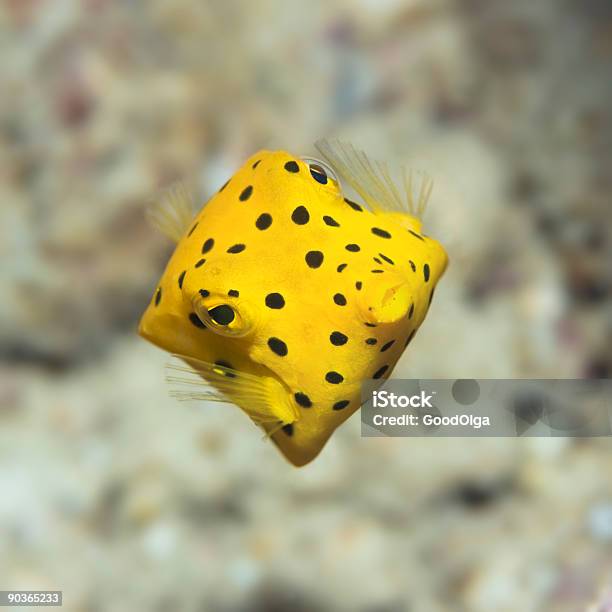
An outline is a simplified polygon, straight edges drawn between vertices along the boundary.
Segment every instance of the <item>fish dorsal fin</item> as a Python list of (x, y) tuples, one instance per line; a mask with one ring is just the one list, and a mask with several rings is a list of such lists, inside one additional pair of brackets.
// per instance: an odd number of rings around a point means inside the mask
[(403, 195), (393, 180), (386, 163), (372, 160), (362, 151), (358, 150), (352, 144), (334, 140), (320, 139), (315, 144), (316, 148), (338, 173), (362, 198), (373, 212), (404, 212), (421, 219), (423, 215), (433, 187), (433, 180), (427, 175), (423, 174), (417, 197), (413, 194), (413, 173), (402, 166)]
[(161, 194), (151, 205), (147, 211), (147, 216), (149, 220), (156, 228), (173, 241), (178, 242), (184, 235), (191, 223), (194, 216), (194, 208), (192, 196), (183, 183), (179, 182), (164, 190)]

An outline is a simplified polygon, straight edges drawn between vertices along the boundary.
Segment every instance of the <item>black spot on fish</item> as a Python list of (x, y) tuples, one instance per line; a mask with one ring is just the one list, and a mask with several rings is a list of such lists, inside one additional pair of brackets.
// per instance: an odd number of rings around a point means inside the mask
[(255, 223), (256, 227), (260, 230), (265, 230), (271, 226), (272, 222), (272, 218), (270, 214), (266, 213), (262, 213), (257, 219)]
[(412, 303), (409, 310), (408, 318), (411, 319), (414, 313), (414, 303)]
[(221, 187), (219, 190), (219, 192), (221, 192), (226, 188), (229, 183), (231, 179), (228, 179)]
[(292, 221), (298, 225), (304, 225), (308, 223), (310, 216), (308, 210), (303, 206), (298, 206), (293, 212), (291, 216)]
[(297, 173), (299, 170), (299, 165), (294, 161), (289, 161), (285, 163), (284, 167), (286, 171), (293, 173)]
[(365, 326), (375, 328), (373, 327), (377, 327), (377, 325), (373, 323), (366, 322), (365, 325)]
[(323, 253), (320, 251), (310, 251), (305, 255), (305, 260), (307, 264), (310, 268), (316, 269), (316, 268), (320, 267), (323, 261), (324, 257)]
[(424, 266), (423, 270), (424, 278), (425, 282), (428, 282), (430, 277), (430, 268), (428, 264), (426, 263)]
[(182, 271), (178, 278), (178, 285), (181, 290), (183, 285), (183, 284), (186, 273), (186, 270), (185, 270), (183, 271)]
[(278, 338), (274, 337), (268, 338), (268, 346), (273, 352), (279, 356), (283, 357), (288, 354), (288, 349), (286, 343)]
[(253, 190), (253, 186), (249, 185), (242, 191), (239, 197), (240, 202), (241, 201), (245, 201), (249, 199), (252, 194)]
[(346, 305), (347, 301), (345, 296), (344, 295), (340, 293), (336, 293), (333, 297), (333, 301), (338, 305), (342, 306)]
[(198, 226), (198, 222), (196, 222), (192, 227), (189, 232), (187, 236), (191, 236), (197, 227)]
[(359, 245), (352, 243), (345, 245), (345, 249), (350, 252), (358, 252), (361, 250), (360, 249)]
[(432, 300), (433, 300), (435, 290), (433, 288), (432, 291), (430, 293), (429, 299), (428, 306), (431, 305)]
[(280, 293), (271, 293), (266, 296), (265, 301), (266, 306), (272, 309), (282, 309), (285, 305), (285, 301), (283, 297)]
[(355, 284), (356, 289), (359, 291), (362, 289), (362, 281), (357, 281)]
[(418, 239), (422, 241), (424, 241), (424, 238), (420, 235), (412, 230), (408, 230), (410, 234), (417, 238)]
[(416, 267), (415, 263), (411, 260), (409, 260), (409, 263), (411, 268), (413, 272), (416, 272)]
[(391, 340), (382, 346), (380, 350), (381, 353), (386, 351), (394, 344), (395, 340)]
[(345, 408), (349, 405), (350, 401), (348, 400), (341, 400), (333, 404), (333, 410), (341, 410)]
[(155, 295), (155, 306), (158, 306), (161, 300), (162, 294), (162, 290), (159, 286)]
[[(215, 361), (215, 365), (216, 365), (222, 368), (226, 368), (233, 369), (232, 365), (226, 361), (222, 360), (217, 360), (219, 361)], [(227, 377), (230, 378), (236, 378), (236, 374), (232, 372), (228, 371), (223, 371), (222, 375)]]
[(189, 315), (189, 319), (193, 325), (201, 329), (205, 329), (206, 327), (205, 325), (200, 319), (195, 312), (191, 312)]
[(292, 424), (287, 424), (281, 428), (284, 433), (288, 436), (290, 437), (293, 436), (294, 429)]
[(223, 326), (228, 325), (235, 319), (235, 312), (229, 305), (225, 304), (221, 304), (209, 310), (208, 313), (212, 320), (218, 324)]
[(312, 407), (312, 402), (309, 397), (305, 394), (301, 392), (298, 392), (293, 395), (297, 404), (305, 408), (308, 408)]
[(358, 204), (352, 201), (347, 198), (344, 198), (344, 200), (352, 209), (356, 211), (363, 212), (363, 208)]
[(372, 337), (365, 339), (365, 343), (369, 345), (376, 345), (377, 343), (377, 339), (373, 337)]
[(213, 248), (214, 244), (214, 240), (213, 238), (209, 238), (203, 243), (202, 250), (202, 254), (206, 254), (207, 253)]
[(385, 261), (391, 265), (394, 265), (394, 261), (388, 257), (381, 253), (379, 253), (379, 256)]
[(381, 229), (382, 228), (372, 227), (371, 230), (373, 234), (382, 238), (389, 239), (391, 238), (391, 234), (385, 230)]
[(195, 265), (195, 268), (199, 268), (207, 261), (205, 260), (207, 259), (203, 258), (197, 261)]
[(344, 378), (340, 373), (334, 371), (330, 371), (329, 373), (328, 371), (325, 377), (326, 381), (332, 384), (339, 384), (343, 382)]
[(253, 169), (255, 169), (259, 164), (261, 160), (257, 160), (252, 166)]
[(200, 289), (199, 291), (200, 295), (204, 298), (208, 297), (210, 294), (208, 290), (204, 289)]
[(345, 263), (341, 263), (337, 268), (337, 272), (341, 273), (347, 266), (347, 264)]
[(327, 216), (323, 216), (323, 220), (325, 224), (331, 227), (340, 227), (340, 224), (334, 219), (330, 216), (325, 215)]
[(246, 245), (239, 243), (228, 248), (227, 253), (236, 254), (241, 252), (245, 250), (246, 246)]
[(381, 269), (374, 269), (370, 271), (372, 272), (370, 273), (377, 274), (382, 273), (385, 271)]
[(338, 331), (335, 331), (330, 334), (330, 342), (335, 346), (340, 346), (344, 345), (348, 341), (348, 337), (344, 334)]
[(233, 297), (239, 297), (239, 292), (238, 290), (230, 289), (228, 292), (228, 296)]
[(377, 257), (373, 257), (373, 260), (380, 265), (382, 264), (382, 260)]
[(375, 372), (373, 376), (373, 379), (378, 379), (382, 377), (388, 369), (389, 367), (388, 365), (384, 365)]
[(409, 345), (413, 338), (416, 332), (416, 329), (414, 329), (410, 334), (407, 339), (405, 343), (405, 348)]

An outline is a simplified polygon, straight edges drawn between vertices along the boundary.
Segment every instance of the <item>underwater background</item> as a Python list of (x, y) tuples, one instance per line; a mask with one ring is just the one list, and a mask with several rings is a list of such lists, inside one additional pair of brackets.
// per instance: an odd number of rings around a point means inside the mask
[(173, 247), (144, 220), (144, 210), (157, 192), (178, 179), (190, 180), (204, 202), (257, 148), (280, 149), (311, 156), (317, 137), (341, 137), (380, 159), (426, 171), (436, 180), (423, 229), (446, 246), (451, 261), (423, 327), (394, 371), (397, 378), (611, 378), (612, 365), (612, 5), (605, 0), (361, 0), (330, 2), (158, 0), (6, 0), (0, 4), (0, 589), (62, 589), (68, 611), (326, 612), (465, 611), (577, 611), (612, 605), (612, 443), (611, 439), (507, 438), (408, 439), (361, 438), (357, 414), (336, 432), (319, 457), (304, 469), (291, 468), (236, 407), (179, 403), (170, 398), (163, 374), (167, 355), (136, 336), (136, 326)]

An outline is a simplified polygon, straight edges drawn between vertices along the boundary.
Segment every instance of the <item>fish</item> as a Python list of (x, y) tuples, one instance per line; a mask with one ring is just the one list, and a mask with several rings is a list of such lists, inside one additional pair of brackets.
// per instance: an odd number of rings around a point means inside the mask
[[(189, 190), (178, 185), (157, 202), (149, 213), (155, 225), (177, 244), (139, 324), (139, 335), (178, 358), (180, 365), (170, 367), (168, 378), (178, 399), (224, 401), (238, 406), (270, 438), (289, 462), (297, 467), (306, 465), (318, 455), (334, 431), (361, 406), (361, 386), (364, 380), (385, 381), (426, 317), (437, 284), (448, 265), (448, 255), (440, 243), (422, 232), (422, 217), (433, 186), (432, 178), (424, 176), (415, 195), (413, 173), (402, 170), (402, 181), (392, 179), (388, 164), (374, 161), (349, 143), (323, 139), (314, 144), (323, 159), (302, 158), (283, 150), (256, 152), (195, 214)], [(342, 185), (350, 186), (358, 196), (346, 197)]]

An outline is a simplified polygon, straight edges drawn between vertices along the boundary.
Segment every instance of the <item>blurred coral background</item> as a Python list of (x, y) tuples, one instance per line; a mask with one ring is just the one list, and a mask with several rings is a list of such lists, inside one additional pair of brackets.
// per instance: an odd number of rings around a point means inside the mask
[(302, 470), (291, 468), (236, 407), (179, 403), (169, 398), (163, 372), (168, 357), (136, 336), (135, 329), (173, 246), (144, 222), (144, 210), (157, 192), (178, 179), (191, 181), (203, 202), (258, 148), (279, 148), (313, 156), (312, 142), (323, 135), (349, 140), (375, 157), (429, 172), (436, 180), (424, 230), (446, 244), (451, 262), (423, 328), (396, 369), (395, 376), (433, 378), (611, 378), (612, 359), (612, 201), (612, 4), (606, 0), (361, 0), (329, 2), (158, 0), (3, 0), (0, 13), (0, 589), (63, 589), (66, 611), (324, 612), (609, 610), (612, 566), (612, 447), (609, 439), (363, 439), (357, 415), (339, 430), (316, 461)]

